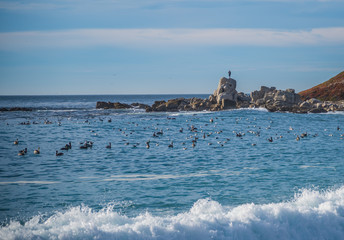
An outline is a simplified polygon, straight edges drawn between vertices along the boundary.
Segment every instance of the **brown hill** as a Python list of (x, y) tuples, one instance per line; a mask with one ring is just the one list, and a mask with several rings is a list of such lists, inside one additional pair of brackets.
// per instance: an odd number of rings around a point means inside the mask
[(319, 99), (323, 101), (335, 101), (344, 100), (344, 71), (334, 77), (330, 79), (329, 80), (309, 89), (301, 92), (299, 94), (303, 100), (306, 100), (311, 98), (315, 98)]

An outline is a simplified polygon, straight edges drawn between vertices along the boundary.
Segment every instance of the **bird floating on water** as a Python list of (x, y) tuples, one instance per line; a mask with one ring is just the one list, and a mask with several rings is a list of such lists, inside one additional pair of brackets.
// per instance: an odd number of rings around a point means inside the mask
[(40, 147), (37, 148), (39, 149), (34, 150), (34, 154), (40, 154)]
[(65, 155), (61, 152), (58, 152), (56, 149), (56, 156), (60, 156)]

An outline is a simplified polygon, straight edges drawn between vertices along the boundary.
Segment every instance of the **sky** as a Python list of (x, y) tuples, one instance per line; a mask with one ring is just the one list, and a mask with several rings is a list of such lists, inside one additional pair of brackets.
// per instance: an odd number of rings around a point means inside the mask
[(344, 0), (92, 0), (0, 0), (0, 95), (123, 94), (211, 94), (216, 88), (220, 78), (227, 75), (229, 69), (232, 73), (232, 77), (237, 80), (237, 90), (247, 93), (258, 89), (262, 86), (274, 86), (278, 89), (294, 88), (298, 92), (324, 82), (344, 70)]

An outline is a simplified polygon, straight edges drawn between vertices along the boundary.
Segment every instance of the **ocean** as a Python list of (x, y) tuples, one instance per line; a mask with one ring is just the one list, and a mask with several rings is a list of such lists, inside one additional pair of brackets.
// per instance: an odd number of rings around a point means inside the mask
[[(216, 112), (170, 112), (148, 113), (140, 109), (116, 110), (101, 110), (95, 108), (97, 101), (152, 104), (156, 100), (184, 97), (207, 97), (207, 95), (94, 95), (90, 96), (0, 96), (0, 107), (28, 107), (34, 110), (29, 112), (0, 112), (0, 239), (344, 239), (344, 112), (320, 114), (270, 113), (264, 109), (240, 109)], [(80, 148), (85, 141), (93, 142), (92, 147), (85, 149)], [(26, 147), (28, 153), (19, 157), (18, 152)], [(68, 150), (59, 150), (70, 142), (73, 147)], [(41, 154), (33, 154), (39, 146)], [(56, 156), (56, 151), (63, 152), (63, 156)], [(112, 148), (105, 148), (110, 142)], [(17, 138), (19, 143), (13, 144)]]

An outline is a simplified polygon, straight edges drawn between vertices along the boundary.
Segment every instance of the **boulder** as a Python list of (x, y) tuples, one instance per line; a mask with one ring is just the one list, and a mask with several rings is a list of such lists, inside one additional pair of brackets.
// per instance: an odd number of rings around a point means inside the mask
[(306, 101), (309, 102), (311, 104), (316, 104), (321, 103), (323, 102), (315, 98), (312, 98)]
[(222, 77), (219, 82), (217, 89), (213, 92), (215, 93), (213, 94), (216, 99), (218, 104), (221, 104), (223, 99), (232, 101), (236, 102), (237, 100), (236, 82), (237, 81), (232, 78), (229, 77), (229, 78)]
[(249, 95), (242, 92), (239, 92), (238, 94), (237, 101), (248, 102), (252, 101), (251, 100), (251, 97)]
[(221, 104), (221, 108), (222, 110), (231, 109), (235, 109), (236, 107), (236, 102), (231, 100), (226, 99), (222, 99)]

